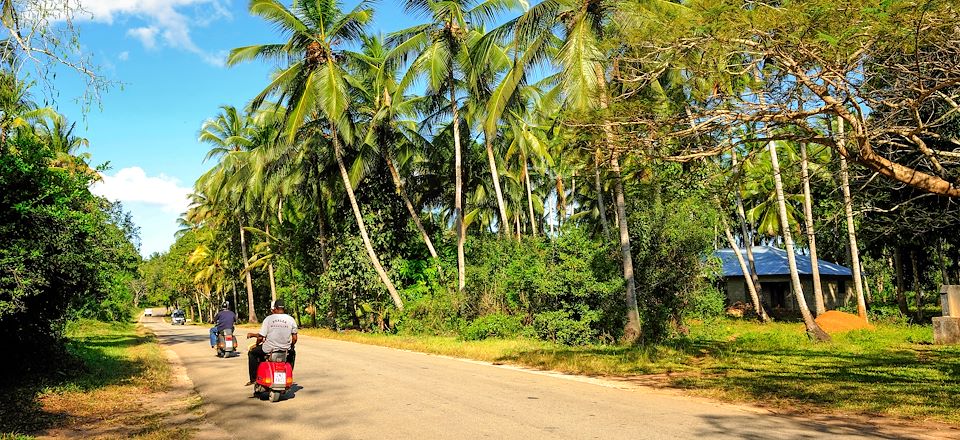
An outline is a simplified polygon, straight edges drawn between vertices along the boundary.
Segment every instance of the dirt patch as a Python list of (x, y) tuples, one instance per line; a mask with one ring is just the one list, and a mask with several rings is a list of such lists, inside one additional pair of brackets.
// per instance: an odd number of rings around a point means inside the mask
[(837, 333), (860, 329), (867, 329), (871, 330), (875, 328), (865, 320), (856, 315), (837, 311), (828, 311), (818, 316), (815, 321), (826, 333)]

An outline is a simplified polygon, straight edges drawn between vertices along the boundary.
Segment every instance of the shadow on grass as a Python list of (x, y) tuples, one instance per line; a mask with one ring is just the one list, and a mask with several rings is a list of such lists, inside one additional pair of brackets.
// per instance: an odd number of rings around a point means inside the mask
[(127, 384), (144, 372), (146, 368), (142, 360), (128, 358), (125, 350), (152, 341), (154, 336), (120, 335), (108, 334), (73, 338), (67, 341), (66, 350), (42, 359), (19, 359), (18, 362), (27, 362), (23, 372), (13, 375), (16, 379), (0, 382), (0, 438), (8, 435), (36, 432), (56, 426), (67, 420), (67, 414), (45, 411), (40, 401), (43, 394), (69, 391), (87, 392), (109, 386)]
[(619, 346), (557, 347), (522, 351), (501, 357), (500, 361), (579, 374), (658, 375), (655, 381), (639, 376), (638, 382), (648, 385), (713, 391), (726, 399), (754, 402), (781, 408), (808, 407), (919, 419), (932, 418), (951, 423), (960, 422), (960, 371), (960, 348), (912, 343), (909, 328), (900, 333), (896, 329), (838, 337), (834, 343), (822, 344), (808, 342), (800, 331), (795, 334), (783, 328), (775, 329), (758, 327), (762, 329), (743, 333), (734, 332), (701, 337), (677, 339), (658, 346)]

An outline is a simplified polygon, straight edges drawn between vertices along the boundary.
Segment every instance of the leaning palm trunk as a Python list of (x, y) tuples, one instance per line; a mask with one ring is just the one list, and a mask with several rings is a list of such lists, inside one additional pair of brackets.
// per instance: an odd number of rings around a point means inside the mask
[(510, 227), (510, 222), (507, 215), (505, 207), (504, 199), (499, 180), (499, 174), (493, 150), (491, 135), (485, 132), (485, 146), (491, 174), (497, 200), (500, 217), (500, 222), (502, 226), (504, 236), (508, 238), (511, 234)]
[[(852, 209), (852, 201), (849, 186), (849, 174), (846, 160), (843, 155), (839, 155), (841, 166), (841, 180), (844, 199), (844, 208), (845, 212), (854, 282), (857, 298), (857, 306), (858, 314), (862, 319), (867, 320), (866, 305), (863, 286), (863, 281), (861, 277), (859, 253), (857, 244), (855, 228)], [(843, 120), (838, 125), (838, 137), (837, 141), (841, 150), (843, 151), (845, 142)]]
[(437, 259), (438, 255), (433, 245), (431, 238), (423, 226), (418, 213), (406, 193), (402, 181), (393, 161), (392, 153), (388, 152), (386, 156), (386, 162), (389, 169), (396, 188), (397, 193), (400, 195), (408, 211), (424, 241), (432, 258)]
[(465, 223), (463, 218), (462, 189), (462, 157), (460, 136), (459, 129), (459, 119), (458, 108), (454, 86), (453, 70), (451, 69), (451, 73), (448, 79), (450, 90), (450, 97), (452, 109), (453, 125), (453, 133), (455, 153), (455, 200), (454, 205), (455, 225), (457, 236), (458, 280), (458, 290), (462, 291), (465, 287), (465, 258), (464, 247), (466, 238)]
[[(333, 129), (331, 135), (333, 142), (335, 157), (347, 195), (351, 205), (359, 231), (369, 258), (381, 280), (387, 289), (395, 305), (399, 310), (403, 310), (403, 302), (394, 286), (381, 264), (378, 256), (373, 248), (363, 220), (362, 215), (355, 197), (346, 167), (343, 162), (342, 153), (337, 131)], [(332, 127), (334, 122), (330, 121)]]
[(751, 277), (750, 271), (739, 248), (727, 222), (726, 218), (720, 217), (724, 228), (725, 234), (733, 250), (744, 277), (745, 283), (748, 289), (754, 309), (757, 313), (758, 318), (762, 320), (761, 313), (758, 312), (764, 310), (760, 304), (759, 295)]
[[(275, 301), (277, 299), (275, 278), (274, 269), (272, 258), (268, 264), (268, 276), (270, 284), (271, 292), (271, 301)], [(269, 221), (265, 228), (266, 235), (267, 235), (269, 241), (270, 232)]]
[(822, 330), (813, 318), (807, 305), (802, 289), (797, 268), (793, 239), (790, 231), (782, 182), (775, 144), (771, 142), (769, 148), (773, 170), (778, 209), (778, 213), (782, 234), (784, 239), (791, 278), (792, 289), (805, 324), (807, 333), (810, 337), (820, 341), (830, 340), (830, 336)]
[(258, 323), (258, 319), (255, 311), (254, 302), (254, 296), (252, 284), (252, 280), (249, 265), (246, 246), (245, 233), (242, 224), (240, 227), (241, 251), (244, 265), (245, 283), (247, 292), (248, 308), (248, 323)]
[[(753, 237), (750, 232), (743, 204), (743, 202), (738, 181), (738, 186), (735, 192), (736, 208), (736, 212), (740, 225), (742, 236), (745, 243), (745, 251), (750, 272), (751, 281), (757, 291), (758, 298), (760, 299), (759, 306), (756, 312), (761, 322), (768, 322), (771, 320), (769, 316), (766, 312), (762, 302), (763, 295), (762, 285), (759, 279), (752, 248), (753, 248)], [(733, 166), (737, 168), (737, 152), (733, 149), (731, 157)]]
[(534, 215), (533, 201), (532, 194), (528, 163), (525, 156), (523, 157), (524, 165), (524, 174), (525, 186), (527, 198), (529, 214), (529, 218), (531, 229), (531, 233), (535, 238), (537, 235), (537, 227)]
[(825, 303), (823, 295), (818, 262), (815, 238), (814, 221), (812, 210), (812, 200), (810, 188), (810, 178), (808, 168), (807, 147), (806, 143), (801, 143), (800, 147), (801, 151), (801, 169), (803, 184), (804, 208), (805, 222), (811, 261), (811, 271), (813, 279), (813, 285), (815, 305), (815, 311), (818, 316), (826, 312)]

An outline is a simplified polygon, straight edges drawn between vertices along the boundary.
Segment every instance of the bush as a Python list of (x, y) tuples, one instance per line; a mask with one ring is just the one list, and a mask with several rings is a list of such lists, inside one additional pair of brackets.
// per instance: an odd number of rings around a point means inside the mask
[(630, 216), (630, 228), (634, 267), (637, 285), (637, 298), (644, 343), (657, 343), (684, 329), (682, 320), (693, 308), (700, 307), (702, 312), (707, 312), (719, 306), (718, 299), (708, 292), (712, 283), (704, 256), (710, 254), (713, 248), (715, 213), (709, 209), (709, 204), (695, 197), (660, 200), (654, 198), (653, 203), (646, 203), (638, 199)]
[(515, 336), (519, 334), (523, 328), (520, 317), (508, 315), (500, 313), (496, 313), (483, 316), (476, 319), (462, 329), (460, 335), (463, 340), (481, 340), (489, 338), (502, 338)]
[(595, 341), (599, 335), (594, 325), (599, 319), (600, 313), (596, 311), (587, 311), (578, 317), (568, 309), (538, 313), (534, 318), (533, 327), (539, 339), (547, 340), (566, 345), (584, 345)]
[(705, 286), (703, 289), (691, 295), (686, 312), (687, 316), (696, 319), (713, 319), (724, 315), (726, 306), (726, 299), (725, 294), (714, 286)]
[(451, 295), (441, 294), (425, 296), (418, 299), (407, 302), (403, 311), (399, 313), (396, 323), (397, 333), (418, 335), (422, 334), (441, 335), (457, 333), (463, 324), (463, 320), (458, 316), (456, 307), (451, 299)]

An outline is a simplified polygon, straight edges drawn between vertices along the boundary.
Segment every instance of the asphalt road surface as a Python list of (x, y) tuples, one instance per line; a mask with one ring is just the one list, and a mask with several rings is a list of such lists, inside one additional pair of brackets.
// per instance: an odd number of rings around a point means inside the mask
[(298, 339), (294, 388), (277, 404), (252, 397), (252, 387), (245, 387), (247, 355), (228, 359), (218, 358), (209, 346), (207, 329), (193, 326), (173, 326), (157, 318), (143, 317), (144, 324), (155, 332), (159, 340), (177, 353), (201, 397), (208, 420), (238, 439), (552, 439), (743, 439), (892, 438), (919, 437), (916, 430), (891, 430), (845, 422), (842, 417), (816, 421), (800, 416), (781, 416), (762, 410), (644, 388), (624, 389), (579, 379), (367, 345), (303, 336)]

